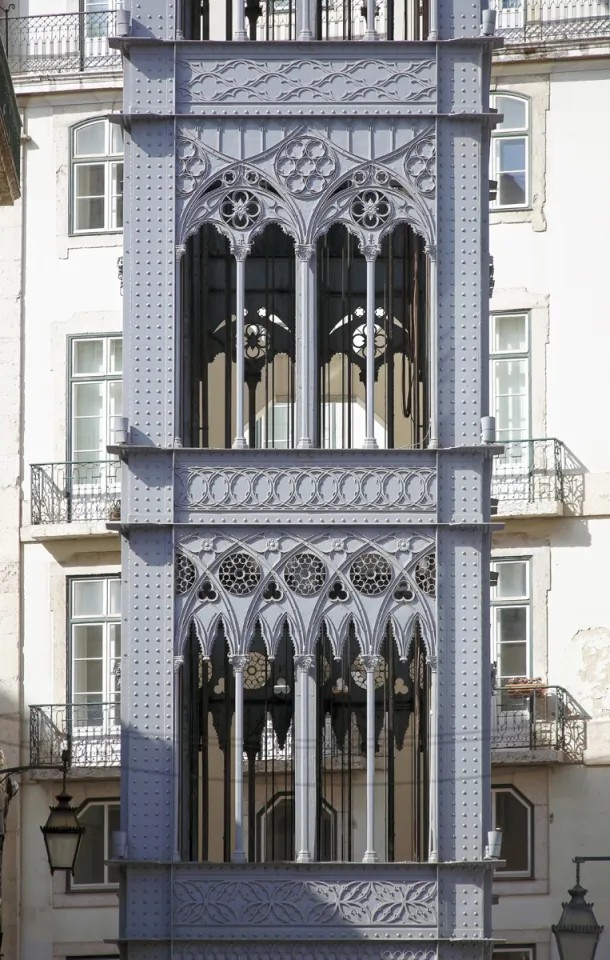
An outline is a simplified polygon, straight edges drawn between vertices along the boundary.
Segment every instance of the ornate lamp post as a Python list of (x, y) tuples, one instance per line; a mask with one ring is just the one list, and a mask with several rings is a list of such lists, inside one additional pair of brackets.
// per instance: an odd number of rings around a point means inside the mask
[(563, 910), (559, 923), (552, 926), (552, 931), (556, 939), (560, 960), (594, 960), (599, 942), (604, 928), (598, 924), (593, 911), (593, 905), (585, 901), (587, 890), (580, 885), (580, 864), (587, 861), (609, 861), (610, 857), (576, 857), (576, 883), (569, 891), (571, 901), (563, 903)]

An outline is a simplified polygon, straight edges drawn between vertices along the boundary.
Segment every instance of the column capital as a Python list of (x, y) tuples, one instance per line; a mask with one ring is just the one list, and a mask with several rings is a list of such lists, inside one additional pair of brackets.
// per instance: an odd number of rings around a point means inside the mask
[(307, 673), (311, 672), (315, 663), (315, 657), (311, 654), (299, 654), (294, 657), (294, 663), (296, 668)]
[(238, 654), (240, 655), (231, 655), (228, 657), (229, 661), (233, 667), (235, 673), (243, 673), (247, 665), (248, 661), (248, 655)]
[(310, 260), (315, 255), (316, 249), (316, 244), (304, 244), (295, 242), (295, 252), (298, 259), (305, 262)]
[(176, 262), (180, 262), (184, 256), (186, 252), (186, 244), (177, 244), (175, 247), (175, 256)]
[(375, 261), (380, 252), (380, 243), (370, 241), (365, 243), (360, 243), (360, 249), (367, 262)]
[(437, 673), (438, 665), (438, 660), (437, 656), (427, 656), (427, 663), (432, 673)]
[(251, 244), (240, 238), (236, 239), (231, 239), (230, 244), (230, 248), (231, 252), (237, 261), (243, 262), (251, 251)]
[(437, 245), (432, 243), (426, 243), (425, 250), (430, 259), (436, 261), (437, 257)]
[(379, 664), (381, 660), (381, 655), (365, 654), (361, 656), (361, 661), (363, 664), (367, 673), (373, 673)]

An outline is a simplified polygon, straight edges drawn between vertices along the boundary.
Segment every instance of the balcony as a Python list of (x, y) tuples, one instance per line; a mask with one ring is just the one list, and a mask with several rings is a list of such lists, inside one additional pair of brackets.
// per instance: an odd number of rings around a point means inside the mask
[(4, 22), (1, 26), (10, 71), (14, 75), (40, 75), (110, 71), (121, 71), (121, 52), (109, 48), (108, 37), (115, 33), (116, 11), (97, 11), (99, 12), (55, 14), (24, 17), (10, 17), (6, 13)]
[(120, 520), (120, 462), (116, 460), (85, 462), (66, 462), (31, 465), (31, 525), (64, 524), (97, 521)]
[(499, 687), (494, 696), (491, 734), (492, 762), (497, 764), (518, 763), (583, 763), (586, 746), (586, 723), (588, 716), (571, 695), (562, 687), (520, 683)]
[(21, 124), (16, 100), (3, 43), (0, 40), (0, 206), (11, 205), (20, 197), (20, 136)]
[(491, 497), (498, 504), (492, 503), (492, 511), (499, 516), (562, 516), (565, 512), (578, 513), (582, 504), (584, 486), (581, 467), (566, 449), (563, 443), (553, 438), (527, 440), (502, 441), (505, 451), (494, 459)]
[(62, 766), (62, 754), (67, 750), (70, 758), (70, 769), (73, 775), (81, 771), (101, 771), (120, 767), (120, 700), (105, 703), (55, 704), (30, 706), (30, 764), (42, 770), (59, 770)]
[(506, 44), (517, 44), (521, 45), (568, 41), (586, 41), (610, 39), (610, 9), (606, 0), (536, 0), (532, 2), (525, 0), (491, 0), (491, 5), (497, 12), (496, 32), (504, 38)]

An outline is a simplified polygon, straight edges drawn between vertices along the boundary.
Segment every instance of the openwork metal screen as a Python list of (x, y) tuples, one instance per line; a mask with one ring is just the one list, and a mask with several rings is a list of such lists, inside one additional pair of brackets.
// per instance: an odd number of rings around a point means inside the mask
[(114, 521), (120, 520), (121, 501), (120, 496), (120, 483), (121, 463), (117, 459), (108, 461), (74, 462), (31, 465), (31, 524), (68, 523), (82, 521), (109, 520)]
[[(219, 629), (210, 660), (203, 660), (196, 635), (192, 634), (185, 655), (181, 678), (182, 745), (181, 750), (181, 844), (183, 857), (190, 860), (229, 861), (231, 857), (232, 827), (235, 817), (233, 734), (235, 719), (235, 678), (223, 632)], [(273, 660), (269, 658), (260, 631), (256, 630), (243, 670), (243, 710), (244, 846), (248, 861), (293, 860), (295, 856), (294, 795), (294, 743), (293, 728), (295, 679), (292, 645), (289, 633), (285, 630)]]
[(550, 687), (539, 684), (528, 684), (525, 681), (501, 687), (496, 692), (493, 709), (491, 746), (495, 750), (513, 750), (518, 749), (536, 751), (552, 750), (562, 752), (571, 762), (582, 763), (586, 746), (586, 723), (588, 716), (567, 690), (561, 687)]
[(503, 37), (506, 43), (533, 43), (547, 41), (588, 39), (610, 37), (610, 11), (605, 0), (517, 0), (492, 0), (491, 5), (497, 12), (497, 33)]
[(60, 768), (63, 763), (63, 754), (67, 752), (71, 768), (90, 768), (119, 767), (121, 758), (120, 739), (120, 704), (116, 701), (104, 703), (39, 705), (30, 707), (30, 764), (36, 767)]

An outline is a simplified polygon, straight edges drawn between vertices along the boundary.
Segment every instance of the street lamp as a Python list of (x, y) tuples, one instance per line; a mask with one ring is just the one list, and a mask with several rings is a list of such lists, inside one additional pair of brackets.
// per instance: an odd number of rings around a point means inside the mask
[(76, 808), (70, 804), (72, 798), (66, 793), (65, 774), (61, 793), (56, 798), (58, 803), (51, 807), (49, 816), (45, 825), (40, 827), (44, 840), (51, 873), (53, 875), (55, 871), (69, 871), (73, 875), (76, 860), (84, 828), (79, 822)]
[(604, 928), (598, 924), (593, 911), (593, 904), (587, 903), (585, 899), (587, 891), (580, 884), (580, 864), (589, 860), (610, 860), (610, 857), (595, 857), (591, 858), (577, 857), (573, 859), (576, 864), (576, 883), (569, 891), (571, 900), (562, 904), (563, 910), (559, 923), (551, 927), (556, 940), (559, 953), (560, 960), (594, 960), (600, 938)]

